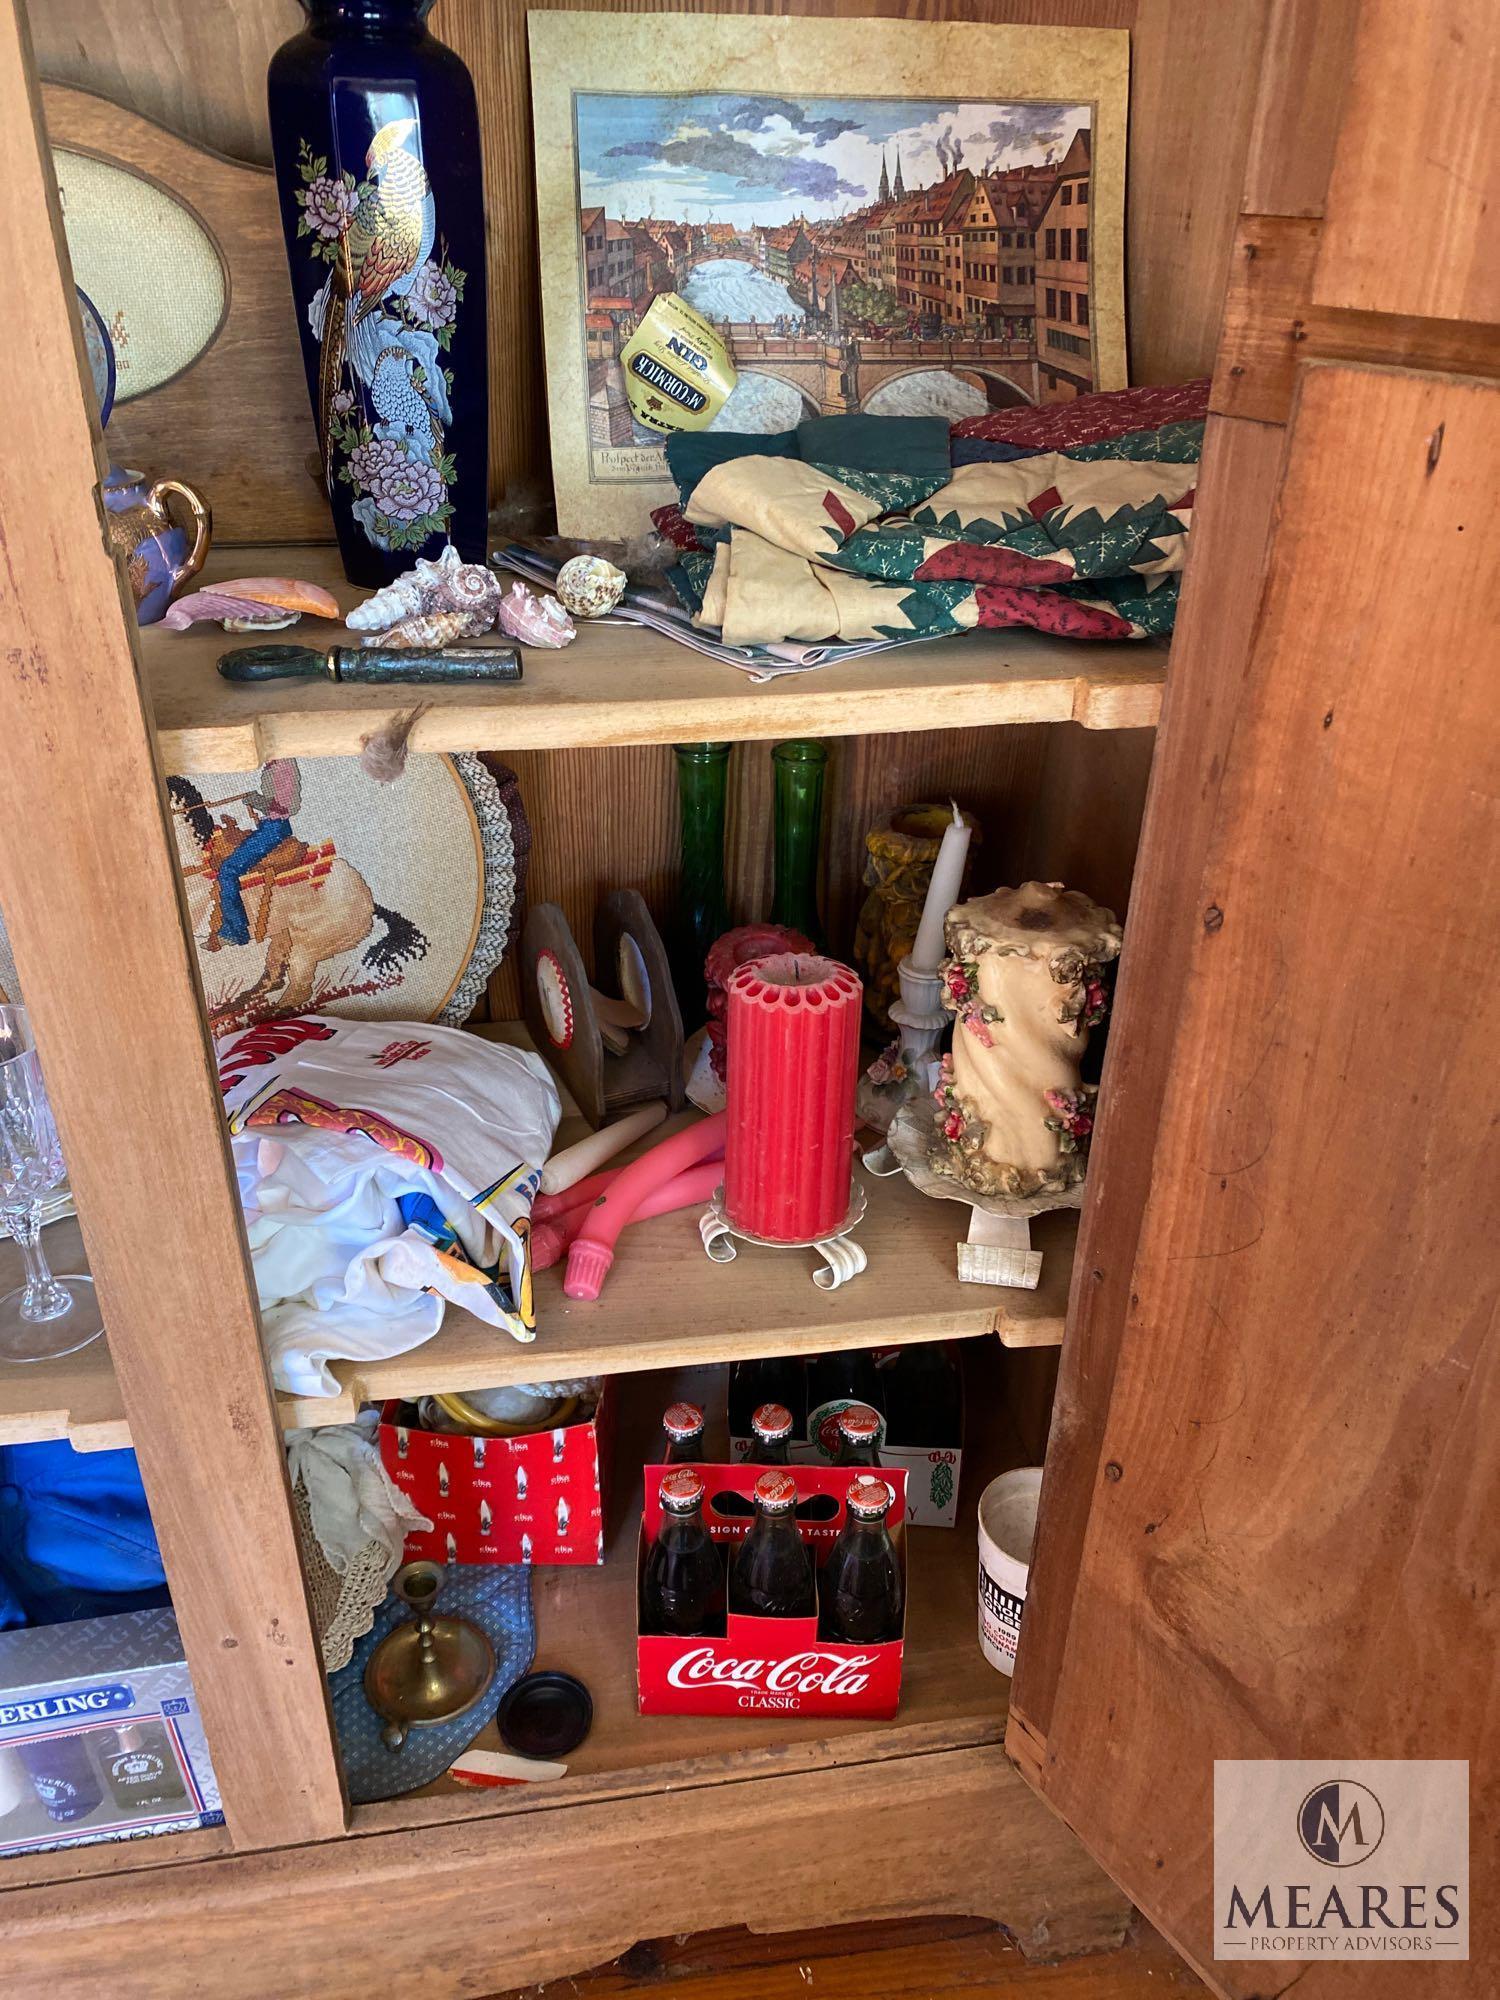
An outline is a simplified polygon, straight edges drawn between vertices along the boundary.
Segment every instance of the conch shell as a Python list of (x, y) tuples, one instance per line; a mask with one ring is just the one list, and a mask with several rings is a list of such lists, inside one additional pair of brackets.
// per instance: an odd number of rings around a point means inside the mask
[(555, 585), (558, 597), (565, 609), (576, 617), (593, 618), (605, 616), (621, 601), (627, 585), (627, 576), (600, 556), (581, 555), (566, 561), (558, 572)]
[(347, 614), (349, 628), (364, 632), (383, 632), (423, 614), (462, 612), (483, 621), (472, 626), (470, 636), (477, 636), (494, 626), (502, 593), (499, 579), (485, 565), (464, 563), (454, 545), (448, 543), (437, 560), (419, 559), (415, 567), (372, 595)]
[(576, 626), (557, 598), (540, 596), (529, 589), (523, 581), (516, 580), (502, 597), (498, 609), (498, 625), (508, 635), (524, 644), (554, 649), (564, 647), (576, 637)]
[(365, 647), (378, 646), (431, 650), (439, 650), (465, 638), (478, 636), (489, 629), (493, 621), (475, 612), (456, 610), (440, 610), (421, 613), (402, 619), (384, 631), (367, 635), (361, 642)]
[(227, 580), (184, 595), (169, 607), (161, 622), (170, 630), (187, 630), (194, 622), (217, 620), (228, 630), (274, 630), (290, 625), (305, 614), (338, 621), (342, 616), (337, 602), (329, 590), (300, 579), (279, 577), (250, 577)]

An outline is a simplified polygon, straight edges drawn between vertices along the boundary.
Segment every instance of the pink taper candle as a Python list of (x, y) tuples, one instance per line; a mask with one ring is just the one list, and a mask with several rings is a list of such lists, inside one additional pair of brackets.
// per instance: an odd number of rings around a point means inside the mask
[(861, 981), (850, 968), (825, 957), (782, 953), (739, 968), (727, 982), (728, 1065), (723, 1206), (732, 1228), (778, 1242), (806, 1242), (833, 1233), (849, 1210), (862, 995)]

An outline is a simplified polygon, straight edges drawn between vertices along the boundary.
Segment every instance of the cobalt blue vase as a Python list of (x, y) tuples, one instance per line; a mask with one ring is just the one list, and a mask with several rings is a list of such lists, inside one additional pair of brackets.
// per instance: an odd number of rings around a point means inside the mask
[(292, 285), (327, 485), (347, 577), (377, 587), (453, 541), (466, 561), (486, 554), (487, 480), (486, 301), (480, 141), (474, 88), (465, 64), (425, 28), (433, 0), (302, 0), (309, 24), (273, 56), (267, 82), (273, 147)]

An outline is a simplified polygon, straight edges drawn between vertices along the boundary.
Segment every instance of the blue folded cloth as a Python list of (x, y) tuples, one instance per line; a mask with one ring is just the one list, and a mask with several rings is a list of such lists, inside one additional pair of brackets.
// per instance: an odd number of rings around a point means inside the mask
[(0, 1447), (0, 1627), (58, 1622), (169, 1603), (165, 1576), (133, 1450), (80, 1454), (64, 1441)]

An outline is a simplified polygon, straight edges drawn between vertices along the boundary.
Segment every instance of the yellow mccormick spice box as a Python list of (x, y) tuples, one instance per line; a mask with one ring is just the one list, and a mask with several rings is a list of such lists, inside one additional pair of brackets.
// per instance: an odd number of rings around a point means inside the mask
[(674, 292), (657, 295), (621, 352), (628, 400), (635, 420), (645, 428), (661, 433), (679, 430), (698, 431), (710, 423), (732, 391), (738, 378), (726, 343), (711, 323)]

